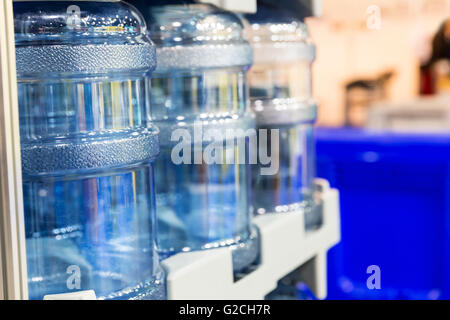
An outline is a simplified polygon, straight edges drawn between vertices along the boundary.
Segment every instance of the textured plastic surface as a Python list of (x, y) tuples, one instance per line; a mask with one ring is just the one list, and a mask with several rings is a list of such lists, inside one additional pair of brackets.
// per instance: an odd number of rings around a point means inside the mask
[(208, 68), (234, 66), (245, 66), (251, 64), (253, 59), (253, 53), (250, 46), (245, 44), (239, 45), (228, 45), (214, 44), (212, 45), (202, 45), (190, 47), (180, 47), (160, 48), (157, 50), (158, 60), (158, 68), (178, 68), (182, 69), (197, 68)]
[(131, 165), (153, 160), (159, 153), (159, 149), (158, 136), (157, 132), (153, 132), (143, 129), (126, 137), (117, 139), (107, 139), (108, 137), (100, 139), (93, 139), (85, 141), (81, 143), (63, 144), (25, 145), (22, 149), (22, 169), (24, 174), (39, 174), (82, 169), (98, 169), (116, 167), (123, 165)]
[[(450, 227), (449, 212), (450, 186), (450, 135), (398, 134), (348, 129), (330, 129), (320, 128), (316, 130), (318, 175), (329, 180), (332, 186), (339, 189), (341, 196), (342, 242), (330, 252), (328, 269), (329, 297), (333, 299), (426, 299), (449, 298), (450, 280), (448, 273), (450, 266)], [(365, 272), (370, 265), (378, 265), (381, 270), (381, 290), (368, 290), (366, 283), (367, 279), (370, 275)]]
[(98, 45), (89, 45), (65, 46), (57, 45), (41, 47), (19, 47), (16, 51), (17, 69), (17, 73), (63, 72), (88, 72), (103, 73), (126, 69), (139, 69), (146, 70), (153, 69), (156, 65), (156, 58), (155, 47), (147, 43), (134, 46), (126, 45), (110, 45), (106, 44)]

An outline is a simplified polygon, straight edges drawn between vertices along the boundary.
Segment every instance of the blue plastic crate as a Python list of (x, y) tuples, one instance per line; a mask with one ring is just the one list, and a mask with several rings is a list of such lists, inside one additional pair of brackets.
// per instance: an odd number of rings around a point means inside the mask
[[(329, 299), (425, 299), (450, 298), (450, 135), (440, 135), (377, 133), (352, 129), (334, 129), (318, 128), (316, 132), (317, 142), (317, 164), (318, 176), (329, 180), (332, 186), (340, 190), (342, 239), (340, 244), (330, 251), (328, 257), (328, 269)], [(370, 265), (378, 265), (381, 269), (381, 290), (368, 290), (366, 283), (367, 279), (370, 275), (365, 272)]]

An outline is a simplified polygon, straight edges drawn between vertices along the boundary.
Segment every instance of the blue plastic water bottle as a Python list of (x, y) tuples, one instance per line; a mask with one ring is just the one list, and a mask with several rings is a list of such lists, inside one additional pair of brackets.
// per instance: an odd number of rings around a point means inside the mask
[[(315, 58), (315, 47), (309, 37), (306, 25), (289, 13), (275, 11), (266, 7), (258, 7), (258, 14), (246, 16), (250, 23), (246, 29), (249, 39), (253, 46), (255, 62), (249, 74), (249, 80), (252, 108), (256, 114), (258, 129), (279, 130), (279, 172), (274, 175), (253, 175), (253, 199), (256, 214), (283, 213), (301, 211), (305, 213), (305, 229), (317, 229), (322, 223), (320, 200), (314, 199), (313, 180), (315, 173), (315, 163), (313, 125), (317, 117), (317, 105), (312, 97), (311, 80), (311, 65)], [(266, 149), (263, 153), (271, 154), (275, 150), (271, 144), (259, 146)], [(255, 165), (254, 170), (261, 170)]]
[[(210, 249), (228, 246), (233, 250), (234, 271), (240, 271), (255, 262), (259, 251), (257, 233), (252, 229), (249, 198), (250, 174), (249, 163), (243, 160), (248, 153), (250, 131), (254, 132), (254, 117), (248, 103), (247, 72), (252, 62), (252, 50), (249, 44), (243, 37), (243, 24), (236, 15), (208, 5), (167, 6), (145, 8), (151, 37), (157, 46), (158, 65), (152, 78), (152, 118), (161, 130), (161, 157), (155, 162), (157, 187), (158, 227), (158, 239), (162, 255), (167, 256), (184, 251)], [(210, 152), (214, 141), (221, 146), (220, 151)], [(207, 160), (208, 155), (212, 155), (213, 159)], [(231, 135), (226, 137), (227, 129)]]
[(156, 66), (155, 48), (146, 35), (146, 25), (136, 9), (120, 1), (37, 1), (39, 2), (14, 2), (21, 146), (26, 233), (26, 243), (30, 299), (41, 299), (48, 295), (93, 291), (98, 299), (156, 299), (165, 297), (163, 278), (155, 248), (155, 207), (153, 161), (159, 152), (158, 131), (150, 122), (149, 105), (150, 73)]

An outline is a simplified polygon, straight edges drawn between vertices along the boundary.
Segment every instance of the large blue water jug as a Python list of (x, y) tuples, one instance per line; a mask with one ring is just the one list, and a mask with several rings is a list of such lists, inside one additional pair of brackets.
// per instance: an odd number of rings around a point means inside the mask
[(164, 297), (163, 277), (155, 250), (155, 211), (153, 161), (159, 152), (158, 131), (150, 122), (149, 105), (150, 73), (156, 65), (155, 48), (146, 35), (146, 25), (136, 9), (120, 1), (52, 1), (22, 2), (14, 2), (20, 126), (29, 292), (30, 299), (41, 299), (48, 295), (88, 291), (99, 299), (155, 299)]
[[(249, 44), (243, 37), (243, 24), (236, 15), (208, 5), (172, 5), (168, 6), (145, 8), (151, 37), (157, 46), (158, 65), (152, 78), (152, 118), (161, 130), (161, 156), (155, 163), (156, 170), (158, 221), (158, 238), (162, 255), (168, 256), (181, 251), (199, 250), (230, 246), (233, 250), (234, 271), (241, 271), (254, 262), (258, 254), (258, 241), (256, 232), (252, 229), (251, 222), (249, 194), (250, 169), (247, 161), (238, 161), (237, 157), (248, 155), (248, 139), (245, 135), (248, 129), (254, 129), (254, 118), (248, 106), (247, 72), (252, 62), (252, 50)], [(214, 155), (222, 161), (208, 161), (206, 157), (213, 141), (222, 146)], [(227, 140), (224, 136), (228, 129), (234, 137)], [(234, 163), (229, 157), (234, 157)]]
[[(300, 212), (305, 212), (305, 228), (312, 229), (319, 227), (322, 222), (319, 200), (314, 197), (313, 179), (315, 175), (315, 164), (313, 126), (317, 116), (317, 106), (312, 96), (311, 77), (311, 65), (315, 58), (315, 47), (309, 37), (306, 25), (292, 14), (273, 10), (260, 5), (257, 14), (246, 16), (249, 22), (246, 29), (250, 41), (254, 50), (254, 64), (249, 74), (250, 95), (252, 108), (256, 115), (258, 128), (273, 131), (278, 130), (279, 139), (277, 144), (260, 145), (265, 154), (270, 154), (278, 159), (279, 170), (274, 174), (253, 174), (253, 195), (255, 214)], [(254, 169), (258, 172), (262, 169), (255, 165)], [(263, 168), (268, 165), (260, 164)]]

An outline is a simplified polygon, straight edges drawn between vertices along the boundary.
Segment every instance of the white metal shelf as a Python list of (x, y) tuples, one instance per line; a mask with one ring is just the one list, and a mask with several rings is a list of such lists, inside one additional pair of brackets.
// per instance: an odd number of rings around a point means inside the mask
[(257, 1), (255, 0), (244, 0), (246, 1), (238, 0), (197, 0), (197, 2), (204, 3), (210, 3), (222, 8), (222, 9), (236, 12), (245, 13), (256, 13), (257, 7)]
[(289, 273), (313, 259), (313, 267), (309, 269), (307, 277), (316, 296), (322, 299), (326, 297), (326, 255), (328, 250), (340, 241), (339, 196), (337, 190), (330, 188), (328, 182), (323, 180), (315, 181), (322, 189), (323, 211), (324, 224), (319, 230), (304, 232), (304, 215), (300, 212), (285, 214), (269, 214), (260, 216), (254, 219), (254, 224), (259, 228), (261, 243), (261, 262), (257, 269), (235, 282), (233, 277), (232, 258), (229, 248), (216, 249), (196, 252), (181, 253), (163, 261), (163, 266), (167, 273), (167, 281), (168, 299), (186, 299), (203, 300), (226, 299), (262, 299), (269, 293), (275, 289), (279, 280)]

